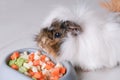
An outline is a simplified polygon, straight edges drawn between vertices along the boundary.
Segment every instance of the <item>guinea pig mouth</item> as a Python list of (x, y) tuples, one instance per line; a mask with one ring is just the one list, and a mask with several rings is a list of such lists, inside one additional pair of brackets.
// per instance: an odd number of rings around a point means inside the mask
[(44, 49), (46, 48), (44, 48), (40, 45), (39, 44), (40, 49), (45, 52), (48, 52)]
[(50, 54), (46, 49), (41, 46), (39, 46), (42, 51), (47, 54)]
[(41, 45), (39, 45), (40, 49), (45, 53), (48, 55), (53, 55), (51, 56), (56, 57), (60, 55), (59, 51), (60, 47), (59, 46), (61, 45), (55, 45), (48, 48), (49, 47), (45, 47)]

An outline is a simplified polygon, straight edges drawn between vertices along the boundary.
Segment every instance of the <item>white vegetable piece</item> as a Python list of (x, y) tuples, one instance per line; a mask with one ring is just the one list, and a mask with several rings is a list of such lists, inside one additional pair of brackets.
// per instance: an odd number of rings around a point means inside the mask
[(40, 72), (41, 69), (40, 66), (37, 66), (37, 68)]
[(28, 55), (28, 52), (26, 51), (24, 51), (24, 55)]
[(29, 73), (28, 72), (24, 72), (25, 75), (29, 75)]
[(38, 60), (40, 57), (41, 53), (38, 51), (37, 50), (34, 54), (34, 60)]
[(34, 53), (40, 56), (41, 55), (40, 51), (37, 51)]
[(33, 62), (31, 61), (27, 63), (31, 66), (33, 65)]
[(26, 50), (25, 52), (24, 52), (21, 54), (20, 55), (21, 58), (28, 59), (28, 54)]
[(38, 62), (40, 63), (38, 64), (43, 65), (44, 62), (40, 61)]
[(49, 75), (50, 73), (48, 70), (44, 69), (42, 71), (43, 74)]
[(24, 63), (23, 66), (28, 69), (30, 69), (31, 65), (27, 63)]
[(34, 60), (37, 60), (41, 57), (37, 54), (34, 55)]
[(51, 60), (47, 57), (46, 56), (45, 61), (48, 61)]
[(57, 63), (55, 67), (63, 67), (63, 65), (61, 63)]
[(41, 69), (43, 70), (45, 68), (46, 64), (44, 63), (42, 63), (42, 65)]
[(37, 67), (33, 66), (32, 66), (31, 70), (34, 72), (38, 72)]

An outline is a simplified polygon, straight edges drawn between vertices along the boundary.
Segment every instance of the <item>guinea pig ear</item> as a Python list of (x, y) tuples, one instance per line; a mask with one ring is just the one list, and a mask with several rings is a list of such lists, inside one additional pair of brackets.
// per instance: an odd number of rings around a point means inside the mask
[(81, 26), (71, 21), (64, 21), (61, 26), (63, 28), (64, 28), (69, 32), (71, 32), (71, 34), (76, 36), (77, 35), (81, 32), (82, 32), (82, 30)]

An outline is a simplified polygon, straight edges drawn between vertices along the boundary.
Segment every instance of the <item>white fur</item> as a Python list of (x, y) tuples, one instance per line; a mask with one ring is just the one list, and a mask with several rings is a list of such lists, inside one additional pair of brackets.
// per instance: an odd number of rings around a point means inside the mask
[(68, 33), (68, 37), (65, 38), (65, 41), (61, 46), (60, 52), (61, 54), (59, 58), (61, 60), (67, 60), (71, 61), (73, 65), (77, 65), (86, 70), (92, 70), (99, 69), (105, 67), (110, 68), (116, 66), (119, 61), (120, 63), (120, 18), (119, 13), (110, 13), (105, 16), (97, 12), (98, 11), (91, 8), (90, 8), (89, 4), (85, 5), (86, 4), (80, 4), (80, 6), (79, 6), (75, 9), (69, 8), (71, 9), (65, 8), (58, 8), (53, 11), (43, 24), (45, 26), (50, 26), (50, 25), (54, 19), (63, 20), (63, 21), (66, 20), (74, 21), (75, 22), (81, 26), (83, 30), (79, 36), (75, 37)]

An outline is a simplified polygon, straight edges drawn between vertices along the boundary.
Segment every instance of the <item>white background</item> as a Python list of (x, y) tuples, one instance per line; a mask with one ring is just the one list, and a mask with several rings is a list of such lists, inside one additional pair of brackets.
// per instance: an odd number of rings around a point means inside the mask
[[(72, 6), (76, 4), (77, 0), (76, 1), (74, 0), (0, 0), (0, 67), (1, 67), (4, 62), (4, 57), (12, 51), (17, 49), (24, 48), (32, 48), (36, 47), (36, 42), (35, 44), (34, 39), (35, 35), (39, 32), (40, 26), (40, 25), (43, 21), (46, 16), (47, 18), (47, 16), (51, 10), (57, 6), (61, 5), (65, 6), (63, 5), (70, 7), (68, 6)], [(120, 71), (119, 67), (116, 67), (116, 68), (104, 70), (102, 70), (94, 72), (85, 72), (80, 74), (80, 79), (83, 80), (120, 80), (120, 75), (119, 77)], [(0, 73), (0, 75), (2, 71), (0, 68)], [(92, 1), (94, 0), (90, 0)]]

